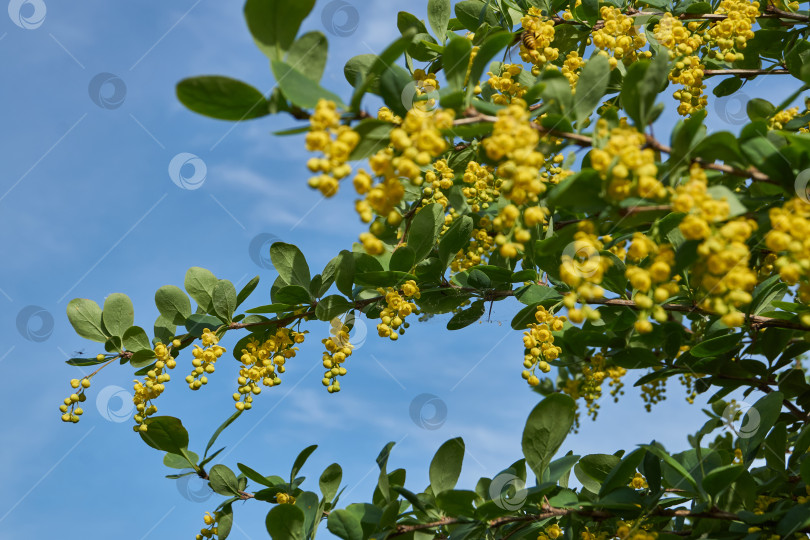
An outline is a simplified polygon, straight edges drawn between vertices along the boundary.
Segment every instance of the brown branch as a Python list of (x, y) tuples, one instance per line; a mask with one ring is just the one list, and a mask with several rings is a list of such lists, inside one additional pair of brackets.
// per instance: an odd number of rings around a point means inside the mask
[[(714, 170), (737, 176), (750, 178), (757, 181), (779, 185), (780, 184), (754, 167), (744, 170), (729, 165), (705, 161), (701, 158), (694, 158), (693, 161), (705, 169)], [(647, 135), (646, 145), (660, 152), (670, 154), (672, 153), (672, 148), (662, 143), (650, 135)]]
[[(537, 521), (574, 514), (600, 521), (616, 517), (614, 513), (602, 510), (594, 510), (582, 508), (558, 508), (552, 507), (547, 504), (543, 504), (541, 513), (535, 514), (527, 514), (515, 516), (503, 516), (484, 522), (488, 528), (494, 528), (513, 523), (532, 521)], [(688, 509), (682, 508), (674, 509), (657, 507), (647, 515), (667, 517), (681, 517), (691, 519), (707, 519), (731, 521), (742, 521), (736, 514), (716, 509), (709, 511), (693, 512)], [(454, 518), (446, 517), (432, 522), (397, 526), (395, 530), (389, 537), (394, 537), (420, 530), (432, 529), (444, 526), (471, 522), (470, 518)]]
[(707, 77), (721, 75), (735, 75), (743, 77), (751, 77), (759, 75), (772, 75), (791, 74), (787, 69), (704, 69), (703, 72), (704, 77)]
[(620, 215), (625, 216), (646, 212), (665, 211), (671, 210), (671, 206), (667, 205), (654, 205), (650, 206), (637, 206), (626, 208), (624, 208), (619, 211)]

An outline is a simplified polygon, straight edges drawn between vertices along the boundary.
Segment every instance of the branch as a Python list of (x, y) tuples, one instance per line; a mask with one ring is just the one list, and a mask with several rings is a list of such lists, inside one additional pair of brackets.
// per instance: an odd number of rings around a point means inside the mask
[[(527, 514), (515, 516), (504, 516), (484, 522), (490, 529), (517, 522), (538, 521), (550, 518), (574, 514), (590, 518), (599, 521), (614, 517), (618, 514), (602, 510), (594, 510), (582, 508), (553, 508), (546, 503), (542, 507), (543, 512), (536, 514)], [(707, 519), (731, 521), (742, 521), (736, 514), (716, 509), (709, 511), (693, 512), (688, 509), (682, 508), (674, 509), (657, 507), (647, 515), (670, 517), (679, 517), (691, 519)], [(408, 525), (399, 525), (389, 537), (395, 537), (414, 531), (437, 528), (442, 526), (473, 522), (468, 518), (453, 518), (447, 517), (433, 522)]]
[(703, 71), (704, 77), (707, 77), (721, 75), (735, 75), (743, 77), (753, 77), (759, 75), (772, 75), (791, 74), (787, 69), (704, 69)]
[[(691, 161), (699, 164), (701, 168), (715, 170), (736, 176), (776, 185), (781, 185), (764, 173), (753, 167), (744, 170), (720, 163), (708, 162), (700, 158), (695, 158)], [(539, 124), (532, 122), (531, 127), (545, 135), (569, 140), (582, 147), (592, 147), (592, 140), (591, 136), (561, 131), (551, 128), (547, 128)], [(474, 112), (468, 116), (455, 121), (453, 125), (464, 125), (485, 122), (497, 122), (497, 117), (480, 113)], [(647, 146), (668, 154), (672, 152), (671, 148), (647, 134)]]

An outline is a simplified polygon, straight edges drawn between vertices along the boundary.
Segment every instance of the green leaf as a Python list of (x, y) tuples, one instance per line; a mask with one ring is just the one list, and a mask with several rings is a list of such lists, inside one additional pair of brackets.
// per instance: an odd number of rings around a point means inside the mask
[(725, 200), (729, 205), (729, 218), (738, 216), (747, 213), (747, 208), (741, 203), (736, 195), (730, 189), (725, 186), (719, 185), (714, 185), (707, 188), (707, 193), (717, 200)]
[(236, 476), (231, 469), (226, 466), (221, 464), (216, 464), (208, 472), (209, 480), (209, 484), (212, 490), (217, 493), (223, 495), (239, 495), (239, 484)]
[(604, 479), (598, 495), (604, 496), (616, 489), (626, 487), (634, 475), (636, 470), (641, 463), (647, 452), (642, 449), (635, 449), (622, 459), (621, 463), (611, 469), (609, 473)]
[(299, 285), (288, 285), (282, 287), (276, 291), (275, 300), (281, 303), (293, 306), (299, 304), (309, 304), (311, 301), (310, 291), (306, 288)]
[(102, 324), (102, 311), (96, 302), (86, 299), (77, 298), (70, 301), (67, 306), (67, 317), (75, 332), (80, 336), (86, 339), (103, 343), (107, 340), (108, 335), (105, 331)]
[(576, 404), (570, 397), (564, 394), (553, 394), (539, 403), (532, 411), (527, 420), (522, 437), (522, 447), (526, 462), (538, 478), (542, 478), (543, 473), (561, 445), (572, 426), (575, 418)]
[(318, 319), (322, 321), (329, 321), (345, 313), (353, 307), (353, 303), (342, 296), (338, 295), (330, 295), (320, 300), (317, 305), (315, 312)]
[(319, 31), (311, 31), (300, 36), (292, 45), (285, 59), (286, 63), (316, 83), (320, 81), (324, 73), (328, 54), (328, 43), (327, 39), (323, 33)]
[(448, 83), (451, 89), (460, 90), (463, 88), (469, 62), (472, 46), (471, 41), (467, 39), (450, 33), (450, 39), (444, 50), (443, 59), (443, 65)]
[(745, 469), (742, 465), (731, 464), (714, 469), (706, 474), (702, 481), (702, 485), (705, 491), (712, 496), (716, 496), (730, 486)]
[(389, 270), (390, 271), (376, 271), (359, 273), (355, 277), (355, 282), (359, 285), (379, 287), (396, 287), (404, 283), (409, 280), (415, 280), (417, 277), (412, 274), (405, 272)]
[(455, 4), (455, 14), (461, 24), (467, 29), (474, 32), (478, 29), (482, 22), (494, 27), (499, 26), (499, 21), (493, 10), (488, 6), (489, 2), (484, 2), (480, 0), (464, 0)]
[[(237, 465), (240, 471), (248, 478), (259, 484), (270, 487), (274, 487), (278, 484), (271, 479), (262, 475), (253, 469), (243, 464), (239, 463)], [(283, 480), (280, 479), (280, 477), (273, 477), (279, 480), (279, 483), (283, 484)]]
[(410, 273), (414, 267), (415, 263), (415, 253), (411, 247), (404, 245), (396, 249), (393, 253), (389, 262), (389, 268), (393, 271), (402, 271), (400, 272)]
[[(364, 94), (370, 89), (373, 83), (379, 79), (380, 75), (402, 55), (411, 43), (416, 34), (416, 30), (411, 28), (387, 47), (384, 51), (371, 62), (366, 57), (361, 64), (355, 65), (358, 80), (354, 81), (349, 81), (355, 88), (351, 101), (350, 107), (352, 111), (358, 111)], [(363, 70), (366, 64), (368, 68)]]
[[(747, 411), (740, 427), (739, 442), (743, 455), (744, 461), (748, 463), (753, 460), (760, 445), (765, 439), (767, 434), (775, 424), (780, 414), (783, 405), (784, 395), (777, 390), (767, 394), (760, 399)], [(784, 449), (775, 449), (775, 451), (784, 451)]]
[(712, 357), (727, 353), (742, 346), (742, 342), (743, 334), (731, 334), (717, 337), (702, 341), (690, 350), (691, 355), (697, 358)]
[(339, 464), (333, 463), (326, 468), (319, 479), (319, 486), (322, 494), (326, 502), (331, 502), (337, 493), (342, 479), (342, 469)]
[(718, 84), (713, 90), (713, 94), (718, 97), (724, 97), (730, 95), (739, 90), (743, 83), (742, 79), (738, 77), (729, 77)]
[(213, 331), (221, 326), (221, 322), (218, 318), (207, 315), (197, 314), (192, 314), (186, 321), (185, 326), (189, 334), (196, 337), (201, 337), (206, 328)]
[(149, 338), (144, 329), (137, 326), (132, 326), (124, 332), (122, 340), (123, 344), (127, 351), (134, 352), (144, 350), (152, 351), (152, 349)]
[(258, 284), (260, 280), (260, 276), (255, 276), (240, 290), (237, 296), (237, 307), (243, 303), (250, 295), (254, 291)]
[(677, 461), (670, 454), (660, 447), (655, 445), (640, 445), (641, 447), (646, 449), (666, 463), (667, 465), (671, 467), (693, 487), (695, 491), (698, 491), (696, 482), (692, 475)]
[(516, 299), (528, 306), (535, 306), (539, 304), (548, 307), (562, 300), (562, 296), (554, 289), (545, 285), (531, 284), (517, 290), (515, 294)]
[(386, 106), (396, 114), (404, 117), (412, 105), (418, 105), (418, 100), (416, 94), (416, 87), (412, 77), (408, 71), (397, 65), (392, 65), (382, 73), (379, 83), (380, 94)]
[(269, 102), (259, 90), (248, 84), (238, 80), (222, 76), (199, 76), (181, 80), (176, 87), (176, 93), (178, 100), (190, 110), (196, 113), (221, 120), (238, 121), (253, 119), (265, 116), (270, 114)]
[(208, 313), (212, 312), (212, 296), (214, 288), (219, 280), (209, 270), (198, 267), (192, 267), (187, 272), (185, 277), (184, 286), (186, 290), (195, 301), (201, 309)]
[(166, 453), (163, 460), (164, 465), (171, 468), (179, 469), (196, 468), (200, 457), (194, 452), (187, 451), (181, 455), (180, 454)]
[(231, 322), (237, 305), (237, 294), (234, 286), (229, 280), (219, 280), (213, 289), (212, 298), (212, 306), (215, 315), (225, 322)]
[[(499, 31), (488, 35), (482, 44), (480, 45), (472, 64), (470, 71), (469, 80), (473, 82), (479, 81), (490, 62), (499, 52), (510, 45), (514, 38), (513, 32)], [(468, 97), (472, 97), (472, 91), (475, 85), (471, 83), (468, 87)]]
[(634, 62), (628, 69), (623, 81), (620, 96), (622, 107), (628, 114), (639, 128), (643, 128), (650, 122), (655, 100), (666, 80), (669, 70), (667, 54), (656, 55), (652, 62), (644, 60)]
[(153, 327), (153, 332), (155, 336), (153, 343), (159, 341), (167, 345), (174, 338), (177, 326), (161, 314), (156, 320)]
[(276, 242), (271, 247), (270, 252), (271, 260), (280, 277), (286, 284), (299, 285), (307, 289), (309, 287), (311, 280), (309, 267), (303, 254), (296, 246), (280, 242)]
[(430, 26), (440, 43), (444, 43), (446, 39), (448, 25), (452, 12), (451, 0), (428, 0), (427, 12), (428, 20)]
[(230, 534), (233, 524), (233, 513), (231, 504), (229, 503), (224, 505), (218, 513), (217, 526), (217, 540), (225, 540)]
[(155, 294), (155, 302), (159, 312), (174, 324), (179, 325), (183, 324), (192, 313), (190, 300), (184, 291), (178, 287), (171, 285), (167, 285), (158, 289)]
[[(782, 537), (788, 537), (797, 531), (810, 525), (810, 508), (805, 504), (792, 507), (779, 522), (776, 528), (776, 532)], [(810, 80), (810, 72), (805, 78)]]
[(290, 483), (292, 484), (297, 476), (299, 471), (303, 466), (311, 454), (317, 449), (318, 445), (311, 445), (300, 452), (300, 453), (296, 458), (293, 465), (291, 470)]
[(575, 474), (585, 488), (595, 493), (600, 493), (602, 484), (607, 478), (613, 469), (621, 464), (621, 460), (618, 456), (607, 454), (591, 454), (583, 457), (574, 469)]
[(342, 250), (338, 256), (340, 258), (335, 273), (335, 282), (336, 286), (340, 292), (350, 297), (352, 296), (355, 271), (355, 260), (353, 255), (350, 251)]
[(607, 57), (598, 54), (593, 56), (588, 60), (583, 68), (577, 83), (577, 90), (574, 107), (576, 117), (579, 123), (590, 116), (599, 104), (607, 89), (608, 83), (610, 79), (610, 65)]
[(186, 430), (179, 419), (168, 416), (159, 416), (146, 419), (145, 423), (147, 426), (147, 432), (140, 431), (139, 434), (146, 444), (156, 449), (175, 454), (182, 454), (184, 450), (188, 447), (189, 438)]
[(439, 260), (441, 261), (443, 268), (447, 268), (450, 263), (458, 252), (469, 244), (474, 226), (473, 218), (465, 215), (458, 219), (456, 219), (444, 235), (439, 243)]
[(390, 133), (394, 126), (390, 122), (374, 119), (364, 119), (353, 127), (353, 131), (359, 135), (360, 139), (350, 156), (350, 161), (356, 161), (365, 159), (388, 146), (389, 142)]
[(294, 42), (300, 26), (314, 6), (316, 0), (247, 0), (244, 7), (244, 14), (249, 29), (259, 49), (271, 60), (280, 60), (283, 56), (284, 52), (289, 50)]
[(279, 504), (269, 511), (266, 517), (266, 527), (268, 532), (273, 540), (305, 540), (305, 535), (304, 527), (305, 519), (305, 515), (302, 509), (294, 505), (288, 504)]
[(125, 331), (134, 324), (134, 310), (132, 302), (127, 295), (120, 293), (112, 293), (105, 300), (102, 315), (102, 321), (105, 329), (113, 336), (122, 337)]
[(277, 83), (286, 97), (294, 104), (302, 108), (314, 108), (320, 99), (330, 100), (342, 106), (342, 101), (340, 97), (322, 87), (317, 83), (288, 64), (280, 60), (271, 60), (271, 67)]
[(153, 364), (157, 357), (152, 348), (138, 350), (129, 358), (129, 363), (132, 367), (137, 369), (144, 368)]
[(424, 259), (430, 252), (435, 244), (444, 221), (444, 214), (443, 207), (437, 203), (433, 203), (420, 209), (414, 217), (407, 238), (407, 245), (413, 249), (415, 254), (415, 260), (418, 262)]
[(347, 510), (341, 509), (330, 513), (327, 520), (327, 529), (336, 536), (344, 540), (364, 540), (364, 536), (362, 526), (360, 520)]
[(213, 434), (209, 440), (204, 452), (204, 456), (208, 456), (208, 452), (224, 429), (225, 429), (239, 417), (243, 411), (238, 411), (233, 414), (221, 424)]
[(468, 308), (458, 312), (447, 322), (447, 330), (456, 330), (464, 328), (472, 324), (481, 318), (485, 312), (485, 304), (483, 300), (477, 300), (471, 304)]
[(447, 441), (438, 449), (431, 462), (429, 470), (430, 485), (434, 495), (437, 495), (444, 491), (453, 489), (456, 485), (461, 472), (463, 459), (465, 451), (465, 445), (463, 439), (459, 437)]

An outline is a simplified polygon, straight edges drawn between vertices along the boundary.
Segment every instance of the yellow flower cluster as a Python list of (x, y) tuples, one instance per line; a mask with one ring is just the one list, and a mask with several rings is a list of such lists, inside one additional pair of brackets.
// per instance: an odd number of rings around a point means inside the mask
[(706, 238), (710, 233), (710, 225), (728, 219), (730, 208), (727, 201), (714, 199), (707, 191), (707, 177), (704, 170), (696, 162), (690, 166), (690, 179), (685, 183), (678, 186), (671, 199), (672, 211), (688, 213), (678, 227), (687, 240), (700, 240)]
[(631, 521), (626, 522), (620, 520), (617, 524), (617, 529), (615, 535), (617, 537), (621, 540), (656, 540), (658, 534), (655, 532), (646, 531), (644, 525), (633, 530), (635, 524)]
[[(133, 401), (136, 407), (136, 413), (133, 418), (136, 423), (132, 430), (143, 432), (147, 431), (146, 419), (159, 409), (151, 402), (161, 395), (165, 388), (164, 384), (172, 378), (164, 370), (174, 369), (177, 361), (171, 356), (169, 348), (160, 342), (155, 345), (154, 350), (157, 360), (153, 368), (148, 371), (143, 382), (135, 380)], [(175, 347), (180, 346), (180, 341), (176, 339), (171, 344)]]
[[(639, 308), (635, 329), (641, 333), (647, 333), (652, 331), (653, 327), (647, 317), (651, 316), (657, 321), (662, 323), (667, 320), (667, 314), (661, 306), (667, 299), (675, 295), (679, 290), (677, 275), (675, 280), (671, 280), (671, 270), (675, 263), (675, 253), (671, 246), (667, 244), (659, 245), (641, 232), (635, 232), (626, 254), (626, 260), (627, 264), (625, 276), (636, 291), (632, 299)], [(636, 264), (644, 262), (643, 266)]]
[(690, 56), (696, 53), (703, 43), (703, 36), (697, 31), (699, 27), (700, 23), (696, 21), (690, 22), (686, 27), (679, 19), (667, 11), (655, 26), (653, 30), (653, 33), (658, 43), (668, 49), (670, 58), (674, 58), (680, 56)]
[(387, 337), (394, 341), (398, 339), (399, 334), (404, 334), (405, 329), (410, 325), (405, 320), (408, 316), (414, 313), (419, 314), (417, 306), (408, 300), (412, 298), (418, 299), (420, 296), (419, 288), (414, 280), (409, 280), (401, 286), (401, 293), (393, 287), (377, 289), (384, 297), (387, 306), (381, 310), (380, 317), (381, 321), (377, 326), (378, 335), (381, 337)]
[(641, 473), (636, 472), (630, 482), (629, 487), (636, 489), (645, 489), (649, 487), (647, 481)]
[(543, 531), (538, 534), (537, 540), (555, 540), (561, 537), (564, 533), (559, 524), (553, 523), (545, 528)]
[[(561, 390), (575, 400), (582, 398), (588, 409), (588, 416), (595, 420), (600, 406), (598, 401), (602, 396), (602, 383), (609, 378), (610, 394), (613, 398), (614, 402), (618, 402), (619, 396), (624, 394), (622, 378), (626, 373), (626, 369), (620, 366), (608, 365), (604, 354), (600, 352), (593, 355), (588, 361), (583, 363), (581, 369), (582, 377), (568, 378)], [(577, 419), (580, 413), (577, 412)]]
[(327, 369), (322, 380), (323, 385), (327, 387), (328, 392), (332, 393), (340, 391), (340, 384), (337, 378), (346, 374), (347, 370), (342, 364), (352, 353), (354, 346), (350, 343), (349, 326), (345, 325), (338, 317), (331, 321), (330, 333), (330, 337), (322, 340), (326, 350), (323, 354), (323, 367)]
[(791, 107), (793, 108), (782, 110), (777, 112), (769, 119), (768, 128), (774, 130), (780, 130), (784, 128), (784, 125), (794, 118), (799, 112), (799, 107)]
[(608, 56), (611, 68), (616, 68), (620, 59), (627, 65), (639, 59), (648, 58), (652, 55), (649, 51), (641, 52), (640, 50), (646, 43), (646, 38), (644, 34), (637, 31), (632, 17), (624, 14), (621, 9), (611, 6), (603, 6), (600, 10), (600, 15), (604, 22), (602, 27), (594, 31), (592, 35), (593, 44), (603, 56)]
[[(421, 69), (416, 69), (413, 75), (416, 85), (416, 99), (414, 99), (412, 106), (414, 110), (421, 112), (423, 114), (431, 114), (438, 104), (437, 100), (438, 94), (435, 94), (439, 88), (439, 84), (435, 73), (426, 73)], [(422, 96), (428, 96), (423, 99)]]
[(322, 158), (311, 158), (307, 163), (308, 169), (314, 173), (321, 173), (309, 179), (309, 187), (316, 188), (326, 197), (330, 197), (336, 194), (338, 190), (338, 181), (351, 173), (351, 167), (347, 162), (351, 153), (359, 142), (360, 136), (348, 126), (339, 125), (340, 117), (335, 102), (320, 99), (317, 104), (314, 112), (310, 118), (310, 129), (306, 137), (306, 149), (311, 152), (318, 151), (324, 153)]
[(299, 349), (294, 345), (303, 343), (305, 339), (305, 333), (283, 327), (275, 330), (273, 334), (261, 341), (255, 337), (251, 338), (241, 352), (240, 360), (241, 364), (238, 380), (238, 390), (233, 396), (237, 410), (243, 410), (252, 408), (253, 395), (261, 394), (261, 386), (273, 387), (278, 385), (282, 382), (278, 374), (285, 372), (285, 364), (287, 359), (295, 357)]
[(219, 338), (210, 329), (204, 328), (201, 338), (203, 348), (195, 344), (192, 354), (195, 359), (191, 361), (194, 369), (185, 379), (188, 384), (190, 389), (197, 390), (208, 382), (207, 375), (215, 372), (215, 361), (224, 354), (225, 349), (217, 345)]
[(201, 540), (204, 538), (212, 538), (218, 535), (218, 528), (217, 526), (218, 516), (216, 513), (212, 516), (210, 512), (206, 512), (206, 513), (203, 519), (206, 526), (200, 530), (200, 534), (197, 534), (195, 538), (197, 540)]
[[(85, 401), (86, 397), (84, 391), (91, 386), (90, 378), (84, 378), (80, 379), (72, 379), (69, 384), (74, 391), (69, 397), (65, 398), (63, 403), (59, 408), (62, 413), (61, 418), (63, 422), (68, 422), (77, 423), (84, 410), (76, 405)], [(102, 357), (105, 355), (98, 355)]]
[[(607, 141), (601, 142), (600, 146), (591, 150), (590, 155), (591, 167), (598, 171), (607, 184), (607, 195), (616, 201), (620, 201), (632, 196), (649, 199), (661, 199), (667, 195), (667, 191), (657, 178), (657, 167), (655, 163), (655, 152), (650, 148), (643, 148), (646, 143), (646, 136), (634, 128), (625, 125), (611, 129)], [(597, 127), (605, 126), (604, 119), (597, 121)]]
[[(495, 243), (499, 248), (499, 253), (506, 258), (514, 258), (518, 256), (519, 252), (525, 250), (525, 244), (531, 240), (531, 232), (519, 225), (518, 220), (521, 214), (519, 208), (512, 204), (508, 204), (500, 210), (498, 216), (493, 219), (493, 227), (498, 233), (495, 238)], [(524, 213), (524, 221), (528, 221), (536, 216), (538, 220), (545, 221), (547, 209), (542, 207), (530, 207), (526, 211), (529, 215), (528, 219)]]
[(528, 13), (521, 18), (521, 24), (524, 30), (520, 45), (520, 56), (522, 60), (533, 65), (531, 73), (535, 76), (539, 75), (541, 67), (557, 59), (559, 54), (558, 49), (551, 46), (555, 36), (555, 29), (553, 21), (543, 15), (540, 9), (536, 7), (530, 7)]
[(744, 322), (745, 317), (742, 309), (752, 301), (751, 293), (757, 283), (757, 274), (749, 268), (750, 253), (746, 242), (757, 227), (756, 221), (739, 218), (726, 223), (718, 229), (714, 229), (711, 236), (701, 243), (697, 251), (699, 258), (693, 269), (693, 286), (699, 286), (703, 294), (699, 307), (707, 311), (721, 315), (723, 323), (729, 326), (741, 326)]
[(578, 51), (574, 50), (568, 53), (561, 69), (562, 74), (567, 78), (572, 88), (572, 93), (575, 93), (576, 86), (581, 68), (585, 65), (585, 60), (579, 56)]
[(524, 101), (515, 98), (509, 106), (500, 110), (494, 123), (492, 136), (483, 140), (483, 145), (488, 157), (495, 161), (502, 161), (498, 167), (498, 175), (504, 179), (500, 189), (502, 194), (517, 205), (523, 205), (530, 202), (535, 202), (547, 190), (539, 171), (544, 164), (544, 155), (535, 149), (539, 141), (539, 134), (530, 121), (530, 114)]
[(440, 203), (445, 210), (449, 204), (446, 193), (454, 186), (455, 171), (448, 165), (446, 160), (437, 160), (433, 165), (433, 170), (426, 172), (424, 176), (424, 183), (422, 204), (425, 205), (433, 203)]
[(557, 317), (542, 306), (538, 306), (535, 316), (537, 323), (528, 324), (528, 330), (524, 332), (523, 343), (525, 348), (523, 365), (526, 369), (522, 372), (522, 376), (530, 386), (537, 386), (540, 382), (535, 373), (537, 369), (547, 374), (551, 368), (548, 362), (552, 361), (560, 357), (562, 351), (560, 347), (553, 345), (554, 339), (552, 331), (562, 331), (566, 318), (565, 316)]
[(516, 80), (522, 71), (523, 66), (519, 64), (504, 64), (501, 67), (500, 75), (496, 75), (491, 72), (488, 73), (489, 77), (488, 84), (499, 93), (492, 96), (492, 102), (497, 104), (506, 105), (515, 98), (522, 98), (528, 90)]
[(492, 223), (488, 218), (482, 217), (478, 224), (478, 228), (473, 229), (471, 239), (466, 251), (460, 250), (456, 255), (450, 266), (453, 272), (461, 272), (479, 264), (483, 264), (496, 247), (494, 239), (490, 233), (492, 232)]
[(402, 118), (394, 113), (387, 107), (383, 106), (378, 111), (377, 119), (398, 125), (402, 123)]
[(714, 23), (707, 31), (707, 39), (720, 50), (712, 51), (714, 58), (728, 62), (740, 61), (745, 57), (741, 51), (746, 47), (746, 42), (754, 37), (752, 27), (760, 13), (758, 1), (750, 2), (746, 0), (722, 0), (714, 13), (720, 15), (727, 15), (724, 20)]
[(470, 161), (467, 166), (463, 176), (464, 187), (462, 189), (462, 193), (466, 198), (472, 212), (476, 213), (482, 210), (488, 209), (490, 205), (498, 200), (500, 193), (501, 179), (495, 179), (493, 167), (481, 165), (475, 161)]
[(561, 279), (575, 291), (564, 296), (564, 305), (569, 309), (568, 318), (574, 323), (580, 323), (587, 317), (599, 318), (597, 311), (591, 311), (587, 305), (581, 310), (574, 307), (579, 297), (586, 300), (603, 298), (604, 290), (599, 285), (602, 281), (605, 272), (610, 266), (610, 258), (600, 256), (600, 251), (604, 249), (603, 243), (595, 233), (594, 225), (589, 221), (581, 221), (578, 225), (578, 230), (574, 236), (574, 241), (563, 253), (561, 258), (560, 273)]
[[(353, 183), (358, 194), (365, 195), (365, 199), (357, 200), (354, 207), (364, 222), (372, 222), (374, 214), (385, 216), (389, 224), (396, 227), (402, 218), (395, 209), (403, 199), (405, 192), (402, 182), (404, 178), (416, 186), (421, 186), (425, 180), (422, 175), (422, 169), (447, 150), (448, 144), (441, 131), (453, 127), (454, 112), (450, 110), (437, 110), (428, 114), (412, 108), (408, 113), (401, 126), (393, 129), (390, 134), (390, 146), (379, 151), (368, 159), (373, 175), (382, 179), (375, 185), (371, 174), (361, 169), (356, 176)], [(360, 239), (366, 251), (371, 254), (379, 254), (383, 252), (383, 245), (377, 238), (373, 227), (369, 233), (364, 233)]]
[(681, 101), (677, 109), (679, 114), (686, 116), (698, 111), (704, 109), (707, 104), (707, 97), (703, 94), (706, 86), (703, 82), (704, 71), (705, 67), (698, 56), (688, 56), (675, 63), (675, 67), (670, 73), (668, 77), (674, 83), (683, 85), (683, 88), (674, 92), (672, 96)]
[[(769, 214), (771, 229), (765, 236), (766, 247), (777, 257), (773, 265), (784, 282), (791, 286), (799, 285), (796, 291), (796, 300), (803, 304), (810, 304), (810, 236), (810, 204), (799, 198), (793, 198), (780, 208), (771, 208)], [(806, 325), (810, 322), (810, 315), (804, 314), (801, 318), (802, 323)]]
[(296, 501), (295, 497), (289, 494), (285, 493), (277, 493), (275, 499), (277, 504), (287, 504), (294, 505)]

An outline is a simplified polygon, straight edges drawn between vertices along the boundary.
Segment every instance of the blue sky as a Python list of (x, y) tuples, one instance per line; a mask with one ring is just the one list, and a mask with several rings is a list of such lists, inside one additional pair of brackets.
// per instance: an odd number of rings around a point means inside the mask
[[(0, 181), (0, 305), (5, 338), (0, 345), (0, 372), (7, 383), (2, 394), (4, 444), (0, 446), (0, 539), (60, 537), (90, 540), (115, 534), (122, 539), (173, 538), (193, 535), (220, 497), (207, 495), (203, 485), (185, 485), (163, 478), (162, 454), (144, 445), (130, 429), (130, 421), (114, 422), (131, 388), (132, 370), (111, 366), (95, 378), (79, 425), (62, 424), (57, 407), (70, 392), (68, 381), (83, 372), (62, 362), (79, 350), (91, 355), (100, 351), (73, 333), (65, 315), (65, 304), (76, 296), (100, 302), (111, 292), (126, 292), (136, 304), (136, 323), (149, 329), (157, 314), (152, 298), (156, 289), (165, 284), (181, 285), (188, 266), (202, 266), (240, 286), (257, 273), (263, 280), (250, 303), (267, 304), (274, 272), (255, 263), (248, 247), (257, 235), (269, 234), (302, 247), (315, 273), (337, 252), (350, 246), (364, 228), (355, 216), (349, 188), (329, 201), (307, 188), (303, 138), (273, 138), (270, 132), (295, 125), (288, 117), (267, 118), (237, 125), (196, 116), (177, 103), (173, 89), (178, 80), (193, 75), (224, 73), (269, 92), (274, 82), (266, 59), (255, 47), (242, 20), (241, 1), (182, 0), (115, 3), (85, 0), (68, 4), (48, 1), (22, 5), (29, 30), (0, 15), (1, 102), (4, 107), (0, 138), (5, 158)], [(344, 467), (345, 503), (369, 500), (378, 475), (374, 459), (385, 442), (397, 441), (389, 467), (406, 467), (413, 492), (427, 485), (427, 466), (436, 448), (445, 440), (462, 434), (468, 448), (461, 484), (472, 487), (479, 476), (493, 475), (520, 457), (520, 437), (525, 418), (538, 399), (520, 378), (522, 351), (520, 334), (508, 328), (515, 304), (496, 304), (491, 320), (448, 335), (445, 316), (412, 326), (397, 344), (375, 337), (373, 329), (347, 364), (349, 371), (339, 395), (328, 395), (320, 384), (321, 326), (315, 326), (299, 357), (290, 363), (284, 385), (260, 395), (253, 408), (221, 437), (224, 463), (234, 468), (239, 460), (266, 474), (286, 475), (297, 452), (313, 443), (321, 445), (303, 471), (314, 491), (321, 471), (335, 460)], [(579, 434), (567, 440), (563, 449), (579, 453), (608, 452), (656, 439), (676, 449), (685, 447), (685, 432), (697, 428), (703, 416), (697, 406), (687, 407), (675, 383), (667, 401), (645, 414), (632, 387), (620, 405), (604, 404), (598, 423), (584, 420)], [(426, 1), (352, 2), (343, 13), (357, 16), (357, 30), (344, 38), (329, 32), (330, 59), (323, 85), (345, 96), (350, 92), (341, 70), (349, 56), (378, 51), (394, 37), (396, 12), (405, 8), (424, 18)], [(224, 362), (205, 389), (192, 394), (180, 380), (189, 366), (184, 361), (158, 404), (162, 413), (182, 417), (191, 434), (191, 450), (201, 451), (215, 426), (232, 413), (236, 364)], [(206, 177), (198, 190), (181, 190), (168, 175), (170, 161), (182, 152), (194, 154), (205, 163)], [(433, 394), (446, 405), (447, 417), (437, 430), (420, 427), (408, 412), (413, 400), (423, 394)], [(234, 539), (266, 537), (263, 523), (268, 504), (237, 504)], [(321, 15), (327, 3), (320, 1), (303, 28), (325, 30)], [(108, 82), (91, 96), (92, 80)], [(737, 130), (733, 120), (717, 128)], [(769, 92), (787, 93), (776, 84)]]

